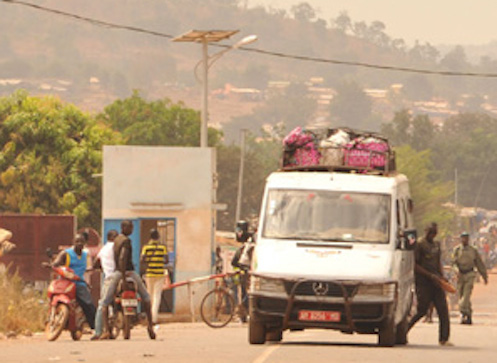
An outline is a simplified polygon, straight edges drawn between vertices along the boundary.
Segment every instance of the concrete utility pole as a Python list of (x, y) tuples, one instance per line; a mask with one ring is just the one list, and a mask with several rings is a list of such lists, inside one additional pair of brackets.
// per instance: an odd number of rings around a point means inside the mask
[(238, 188), (237, 199), (235, 219), (235, 223), (240, 220), (241, 208), (242, 201), (243, 181), (244, 166), (245, 146), (245, 141), (246, 129), (242, 129), (240, 132), (240, 162), (239, 173)]
[(209, 67), (208, 62), (208, 40), (204, 37), (202, 40), (202, 52), (203, 56), (202, 61), (203, 65), (202, 88), (201, 116), (201, 134), (200, 147), (208, 147), (208, 71)]

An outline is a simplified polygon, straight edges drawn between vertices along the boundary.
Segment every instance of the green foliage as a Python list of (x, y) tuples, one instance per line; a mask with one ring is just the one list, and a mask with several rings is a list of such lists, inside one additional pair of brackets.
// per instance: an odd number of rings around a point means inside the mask
[(432, 221), (437, 222), (442, 235), (450, 231), (455, 217), (452, 211), (442, 206), (453, 195), (454, 187), (453, 182), (445, 182), (435, 179), (436, 171), (431, 160), (429, 150), (420, 151), (416, 151), (407, 145), (396, 148), (398, 170), (408, 177), (411, 191), (411, 195), (414, 202), (414, 211), (415, 225), (418, 230), (418, 234), (423, 234), (424, 228)]
[[(141, 97), (138, 91), (134, 91), (131, 97), (122, 100), (118, 100), (105, 108), (103, 112), (96, 117), (121, 133), (129, 145), (153, 145), (176, 146), (198, 146), (200, 141), (200, 116), (198, 112), (185, 106), (181, 103), (176, 104), (167, 99), (152, 101), (148, 101)], [(219, 144), (221, 137), (221, 132), (212, 128), (208, 128), (208, 146), (215, 146)]]
[[(318, 17), (319, 11), (304, 1), (295, 3), (289, 12), (270, 6), (247, 6), (247, 1), (229, 0), (204, 0), (200, 7), (198, 1), (188, 0), (95, 1), (90, 0), (83, 3), (71, 5), (71, 12), (93, 18), (172, 35), (182, 34), (186, 29), (210, 28), (220, 23), (227, 29), (241, 29), (244, 34), (256, 33), (260, 38), (255, 48), (301, 56), (316, 56), (321, 58), (429, 69), (472, 70), (476, 72), (495, 72), (495, 62), (489, 59), (476, 65), (471, 65), (462, 48), (457, 47), (450, 51), (440, 60), (440, 51), (427, 42), (416, 42), (414, 46), (407, 46), (403, 39), (395, 39), (389, 36), (387, 26), (376, 18), (369, 23), (352, 20), (346, 12), (342, 12), (334, 19), (330, 19), (330, 25)], [(51, 17), (38, 16), (37, 12), (27, 12), (21, 7), (5, 5), (0, 13), (1, 52), (0, 57), (0, 73), (8, 77), (70, 77), (73, 84), (66, 92), (73, 101), (87, 96), (89, 77), (108, 78), (101, 83), (103, 91), (122, 98), (128, 95), (131, 88), (155, 89), (172, 82), (186, 83), (192, 80), (192, 69), (199, 56), (199, 48), (173, 44), (163, 38), (149, 34), (98, 27), (87, 23), (75, 23), (73, 18), (53, 22)], [(394, 82), (405, 84), (410, 96), (432, 94), (438, 96), (456, 95), (462, 92), (460, 88), (455, 88), (455, 77), (428, 77), (404, 82), (405, 73), (369, 71), (360, 68), (286, 60), (281, 57), (263, 57), (268, 74), (272, 80), (306, 80), (311, 76), (325, 76), (329, 80), (341, 79), (346, 72), (354, 73), (357, 83), (375, 87), (383, 87)], [(245, 69), (258, 60), (259, 55), (240, 52), (234, 52), (223, 60), (223, 67), (235, 69), (241, 80), (251, 81)], [(491, 79), (465, 83), (464, 93), (488, 94), (496, 92)], [(261, 77), (252, 83), (262, 84), (265, 77)], [(112, 75), (116, 72), (121, 75), (117, 78)], [(220, 74), (224, 84), (226, 79)]]
[(104, 125), (98, 123), (72, 105), (68, 105), (53, 97), (31, 97), (26, 92), (20, 91), (0, 100), (0, 145), (4, 145), (0, 151), (0, 211), (5, 212), (66, 214), (76, 214), (79, 225), (98, 228), (100, 224), (101, 199), (100, 180), (92, 177), (92, 173), (101, 173), (102, 145), (120, 143), (120, 136)]
[(292, 6), (291, 10), (290, 11), (296, 20), (303, 22), (309, 22), (313, 20), (316, 16), (316, 13), (314, 9), (309, 3), (305, 2), (301, 2), (296, 5)]
[(427, 115), (417, 115), (413, 117), (409, 110), (405, 109), (404, 110), (396, 112), (393, 120), (389, 123), (382, 125), (382, 133), (386, 136), (393, 145), (402, 145), (407, 144), (417, 150), (423, 150), (432, 147), (437, 132), (435, 128)]
[[(427, 201), (421, 204), (429, 203), (433, 207), (421, 209), (424, 217), (418, 216), (418, 221), (425, 223), (432, 217), (429, 210), (436, 210), (435, 206), (451, 201), (456, 197), (459, 205), (467, 207), (479, 207), (491, 210), (496, 210), (497, 198), (493, 182), (497, 177), (497, 171), (493, 167), (497, 162), (497, 119), (482, 113), (464, 113), (448, 118), (441, 127), (435, 127), (427, 115), (412, 116), (408, 110), (397, 112), (392, 122), (383, 125), (382, 131), (394, 145), (400, 146), (398, 158), (401, 168), (406, 168), (412, 177), (411, 186), (417, 188), (427, 181), (438, 185), (423, 185), (424, 193), (417, 197)], [(451, 195), (447, 186), (453, 184), (457, 170), (457, 197), (454, 190)], [(446, 221), (451, 220), (449, 216), (440, 215), (440, 219)], [(421, 175), (414, 175), (416, 169)], [(424, 161), (419, 160), (423, 155)]]
[[(259, 214), (266, 177), (278, 168), (279, 164), (281, 148), (281, 139), (266, 134), (261, 138), (255, 138), (254, 135), (249, 133), (246, 137), (245, 163), (244, 165), (242, 195), (241, 214), (241, 219), (248, 219)], [(217, 198), (220, 203), (226, 203), (228, 207), (227, 211), (218, 212), (218, 229), (223, 230), (233, 230), (235, 223), (236, 206), (238, 191), (238, 187), (240, 160), (240, 147), (233, 145), (228, 146), (221, 146), (218, 148), (217, 161), (217, 169), (219, 176), (219, 185)]]
[(449, 118), (445, 122), (440, 132), (441, 137), (437, 137), (438, 141), (434, 147), (433, 161), (436, 167), (441, 171), (442, 177), (446, 180), (453, 180), (456, 168), (458, 173), (458, 199), (461, 204), (470, 207), (482, 207), (488, 209), (496, 209), (497, 201), (493, 181), (497, 176), (497, 172), (493, 166), (497, 163), (497, 119), (484, 114), (476, 114), (468, 113)]

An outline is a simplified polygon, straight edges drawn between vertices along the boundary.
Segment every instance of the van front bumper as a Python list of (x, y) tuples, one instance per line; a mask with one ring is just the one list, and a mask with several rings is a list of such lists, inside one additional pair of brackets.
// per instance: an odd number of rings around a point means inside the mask
[[(346, 332), (375, 333), (379, 327), (388, 320), (392, 319), (397, 299), (397, 281), (347, 281), (281, 278), (253, 274), (249, 293), (251, 318), (263, 323), (269, 328), (288, 329), (317, 328), (334, 329)], [(301, 315), (303, 311), (307, 312), (332, 313), (334, 317), (333, 321), (325, 320), (303, 320)], [(260, 279), (271, 282), (273, 291), (266, 291)]]

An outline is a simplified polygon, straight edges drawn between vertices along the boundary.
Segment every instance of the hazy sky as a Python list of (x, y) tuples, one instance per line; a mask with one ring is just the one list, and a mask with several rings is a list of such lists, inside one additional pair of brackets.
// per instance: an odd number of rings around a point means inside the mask
[(346, 10), (353, 22), (364, 21), (369, 24), (375, 20), (382, 21), (386, 27), (386, 33), (392, 38), (402, 38), (411, 45), (416, 39), (422, 42), (429, 42), (434, 45), (441, 44), (458, 44), (463, 45), (476, 44), (483, 44), (497, 39), (497, 0), (248, 0), (249, 6), (256, 5), (268, 5), (274, 8), (282, 8), (289, 9), (294, 5), (305, 1), (319, 11), (318, 17), (328, 20), (336, 17), (342, 10)]

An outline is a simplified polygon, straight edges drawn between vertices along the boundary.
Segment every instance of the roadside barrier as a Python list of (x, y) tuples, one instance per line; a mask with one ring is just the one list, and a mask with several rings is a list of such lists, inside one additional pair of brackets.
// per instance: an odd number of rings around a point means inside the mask
[(195, 309), (193, 299), (194, 292), (192, 286), (196, 284), (219, 278), (223, 278), (235, 274), (233, 273), (223, 273), (221, 274), (216, 274), (205, 276), (197, 277), (189, 280), (172, 283), (168, 286), (163, 288), (163, 290), (168, 290), (183, 286), (187, 286), (189, 299), (190, 311), (192, 322), (195, 322)]

